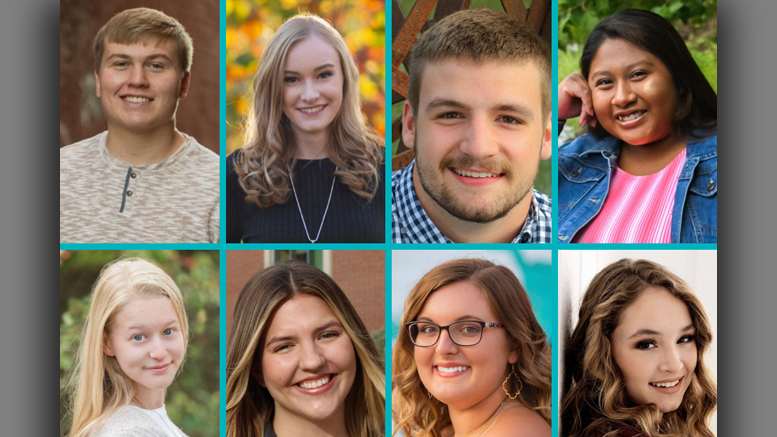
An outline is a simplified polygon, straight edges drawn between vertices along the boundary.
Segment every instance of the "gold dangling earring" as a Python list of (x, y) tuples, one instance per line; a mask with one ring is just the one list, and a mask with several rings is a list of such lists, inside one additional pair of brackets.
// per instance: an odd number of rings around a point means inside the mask
[[(519, 376), (515, 373), (514, 366), (514, 362), (511, 366), (511, 371), (506, 378), (502, 385), (503, 389), (506, 394), (511, 400), (515, 400), (521, 392), (522, 388), (522, 381), (517, 377)], [(506, 386), (512, 375), (515, 375), (516, 380), (520, 385), (520, 386), (514, 395), (511, 394)]]

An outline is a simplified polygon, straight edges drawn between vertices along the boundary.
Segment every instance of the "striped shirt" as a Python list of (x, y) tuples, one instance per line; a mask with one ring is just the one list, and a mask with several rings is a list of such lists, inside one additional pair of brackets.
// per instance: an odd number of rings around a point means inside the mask
[(634, 176), (618, 168), (614, 172), (608, 194), (599, 213), (578, 235), (573, 241), (579, 243), (671, 243), (671, 234), (672, 212), (678, 180), (686, 154), (685, 148), (665, 168), (654, 174), (643, 176)]

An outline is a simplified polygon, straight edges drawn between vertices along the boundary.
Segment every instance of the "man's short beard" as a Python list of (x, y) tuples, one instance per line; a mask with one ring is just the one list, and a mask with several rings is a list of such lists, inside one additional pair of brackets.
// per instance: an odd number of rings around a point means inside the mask
[[(459, 201), (449, 188), (442, 185), (438, 187), (432, 187), (430, 181), (426, 179), (418, 160), (417, 162), (418, 174), (421, 185), (426, 193), (441, 207), (452, 216), (463, 221), (482, 224), (489, 223), (504, 217), (531, 191), (536, 173), (525, 186), (521, 185), (517, 186), (517, 196), (506, 195), (496, 199), (494, 208), (474, 209)], [(491, 161), (482, 161), (477, 164), (479, 168), (492, 171), (499, 171), (509, 182), (520, 176), (515, 174), (512, 167), (508, 164)], [(438, 169), (442, 175), (451, 167), (467, 168), (476, 166), (476, 161), (469, 158), (446, 158), (442, 160)], [(414, 141), (414, 149), (418, 151), (417, 141)]]

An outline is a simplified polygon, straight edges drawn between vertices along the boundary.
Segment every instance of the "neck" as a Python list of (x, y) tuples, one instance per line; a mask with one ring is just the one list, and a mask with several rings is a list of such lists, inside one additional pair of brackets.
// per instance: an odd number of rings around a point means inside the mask
[(671, 134), (665, 138), (650, 144), (635, 146), (622, 142), (620, 153), (618, 160), (618, 167), (631, 174), (637, 176), (642, 176), (657, 173), (667, 166), (687, 145), (687, 139), (673, 134)]
[(500, 385), (498, 389), (481, 401), (472, 406), (460, 407), (450, 404), (448, 406), (451, 422), (455, 437), (474, 437), (482, 434), (487, 436), (487, 429), (491, 428), (496, 421), (496, 417), (511, 405), (509, 402), (500, 408), (501, 403), (506, 400), (505, 394)]
[(276, 435), (280, 437), (295, 436), (336, 437), (344, 437), (349, 435), (345, 424), (344, 404), (330, 417), (319, 420), (311, 420), (302, 418), (282, 408), (278, 408), (277, 401), (273, 423), (273, 428)]
[(528, 214), (532, 200), (532, 190), (502, 218), (486, 223), (478, 223), (462, 220), (451, 215), (427, 194), (420, 182), (416, 165), (413, 170), (413, 185), (422, 207), (432, 221), (445, 236), (455, 243), (511, 243), (521, 230)]
[(297, 159), (312, 160), (327, 158), (327, 144), (329, 141), (329, 134), (328, 129), (324, 131), (314, 132), (300, 132), (294, 131), (294, 135), (296, 144), (295, 157)]
[(162, 129), (158, 129), (146, 132), (131, 132), (125, 129), (113, 128), (109, 125), (106, 147), (110, 155), (131, 165), (142, 165), (160, 162), (168, 158), (183, 145), (185, 138), (175, 127)]
[(151, 410), (159, 408), (164, 405), (165, 389), (151, 389), (139, 387), (136, 384), (136, 392), (130, 403), (133, 405), (146, 409)]

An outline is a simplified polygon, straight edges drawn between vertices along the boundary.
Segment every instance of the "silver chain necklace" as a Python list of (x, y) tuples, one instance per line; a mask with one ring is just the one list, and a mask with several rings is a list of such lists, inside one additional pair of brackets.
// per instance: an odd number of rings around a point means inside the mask
[[(296, 191), (294, 183), (291, 169), (289, 169), (289, 174), (294, 196), (307, 238), (311, 243), (315, 243), (319, 238), (331, 201), (334, 187), (336, 179), (336, 175), (333, 176), (332, 184), (330, 189), (329, 198), (323, 215), (322, 220), (315, 239), (311, 239), (304, 217), (300, 204)], [(335, 175), (339, 167), (336, 166), (335, 171)]]
[(484, 435), (484, 434), (488, 429), (491, 424), (495, 419), (502, 407), (507, 403), (509, 399), (507, 397), (500, 405), (492, 415), (486, 424), (484, 428), (476, 437), (480, 437)]

